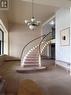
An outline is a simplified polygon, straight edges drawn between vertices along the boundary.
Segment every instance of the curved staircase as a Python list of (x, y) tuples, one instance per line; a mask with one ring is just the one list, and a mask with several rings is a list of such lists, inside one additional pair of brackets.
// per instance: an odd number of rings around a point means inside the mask
[(23, 60), (24, 60), (23, 63), (24, 61), (24, 66), (38, 66), (39, 60), (38, 55), (39, 57), (38, 47), (38, 46), (33, 49), (31, 50), (33, 51), (29, 51), (26, 56)]
[[(37, 38), (36, 38), (31, 41), (29, 43), (25, 45), (25, 47), (22, 49), (22, 53), (21, 53), (21, 67), (17, 71), (25, 71), (28, 70), (29, 71), (29, 70), (39, 70), (40, 69), (41, 70), (41, 69), (45, 69), (46, 67), (43, 67), (41, 63), (41, 56), (43, 54), (43, 52), (46, 46), (47, 46), (47, 44), (50, 44), (50, 41), (52, 39), (52, 32), (49, 32), (47, 35), (43, 35)], [(41, 39), (39, 40), (38, 45), (35, 46), (31, 45), (32, 47), (31, 49), (28, 49), (26, 50), (27, 47), (29, 47), (30, 44), (34, 42), (35, 43), (36, 40), (38, 41), (38, 39)], [(28, 68), (25, 69), (25, 67), (28, 67)], [(25, 51), (27, 52), (25, 53)], [(31, 68), (31, 67), (33, 67)], [(28, 50), (28, 51), (27, 51)], [(30, 68), (29, 67), (30, 67)], [(34, 67), (34, 68), (33, 68)], [(29, 69), (28, 69), (29, 68)]]

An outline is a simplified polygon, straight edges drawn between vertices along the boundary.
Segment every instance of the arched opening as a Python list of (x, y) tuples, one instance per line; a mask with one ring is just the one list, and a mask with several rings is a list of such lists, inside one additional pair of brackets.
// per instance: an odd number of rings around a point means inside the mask
[(0, 55), (4, 54), (4, 31), (3, 33), (2, 29), (0, 29)]
[(4, 54), (8, 55), (8, 32), (5, 27), (2, 21), (1, 20), (0, 18), (0, 55)]

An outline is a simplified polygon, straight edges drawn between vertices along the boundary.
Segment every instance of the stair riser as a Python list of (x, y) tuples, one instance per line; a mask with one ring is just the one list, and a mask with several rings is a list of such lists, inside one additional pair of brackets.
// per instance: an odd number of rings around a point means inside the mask
[(25, 58), (31, 58), (38, 59), (38, 56), (28, 56)]
[(38, 64), (38, 62), (23, 62), (26, 64)]
[(30, 56), (40, 56), (36, 54), (37, 55), (29, 54), (27, 55)]
[(31, 60), (26, 59), (25, 61), (33, 62), (38, 60), (32, 59), (34, 60), (29, 59)]

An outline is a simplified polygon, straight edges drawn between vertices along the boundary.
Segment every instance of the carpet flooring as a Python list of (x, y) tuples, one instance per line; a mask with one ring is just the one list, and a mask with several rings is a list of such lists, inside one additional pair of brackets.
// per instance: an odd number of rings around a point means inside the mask
[(34, 72), (28, 73), (20, 73), (16, 72), (16, 66), (20, 65), (20, 62), (18, 61), (13, 61), (2, 63), (4, 64), (0, 66), (0, 75), (4, 76), (3, 77), (6, 81), (6, 95), (17, 95), (17, 94), (19, 87), (20, 83), (25, 79), (30, 79), (35, 81), (43, 91), (44, 93), (44, 95), (71, 95), (71, 77), (67, 71), (62, 68), (58, 66), (55, 66), (53, 63), (55, 62), (52, 60), (46, 60), (46, 61), (44, 60), (43, 64), (46, 65), (47, 65), (48, 69), (46, 71), (40, 72), (36, 72), (32, 73)]

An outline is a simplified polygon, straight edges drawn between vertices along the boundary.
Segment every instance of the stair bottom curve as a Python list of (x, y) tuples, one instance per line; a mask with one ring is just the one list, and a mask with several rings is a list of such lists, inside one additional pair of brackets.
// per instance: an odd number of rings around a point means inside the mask
[(44, 66), (40, 67), (17, 67), (16, 70), (17, 72), (22, 73), (26, 73), (39, 71), (47, 70), (47, 67), (42, 67)]

